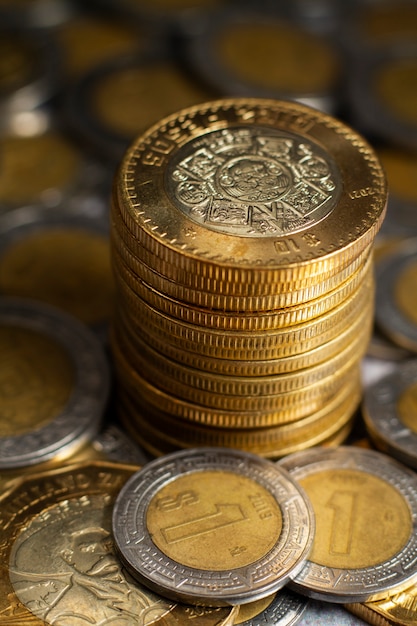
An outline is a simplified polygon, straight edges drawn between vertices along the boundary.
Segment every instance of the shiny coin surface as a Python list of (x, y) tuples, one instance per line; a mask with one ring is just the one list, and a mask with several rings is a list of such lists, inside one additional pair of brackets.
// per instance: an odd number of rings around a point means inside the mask
[(113, 531), (118, 552), (130, 573), (151, 588), (168, 597), (192, 603), (218, 606), (232, 604), (243, 604), (266, 597), (281, 587), (300, 570), (310, 550), (314, 533), (314, 517), (309, 503), (301, 489), (281, 468), (252, 454), (219, 448), (200, 449), (176, 452), (151, 462), (132, 477), (120, 492), (113, 510)]
[(28, 300), (3, 297), (0, 301), (0, 338), (2, 365), (0, 369), (1, 388), (0, 419), (0, 468), (11, 468), (40, 463), (58, 455), (67, 456), (95, 436), (99, 430), (109, 392), (109, 379), (108, 362), (101, 346), (94, 334), (76, 320), (54, 308)]
[(381, 261), (377, 268), (376, 277), (376, 297), (375, 320), (380, 329), (397, 344), (413, 352), (417, 352), (417, 291), (415, 287), (417, 278), (417, 239), (404, 240), (403, 246)]
[(417, 360), (413, 359), (398, 365), (392, 373), (385, 376), (375, 383), (366, 388), (363, 399), (362, 408), (366, 426), (369, 434), (377, 447), (387, 453), (413, 468), (417, 468)]
[(0, 515), (3, 539), (0, 549), (1, 562), (0, 575), (0, 624), (30, 624), (34, 626), (70, 624), (113, 624), (128, 626), (159, 624), (165, 626), (184, 626), (189, 623), (198, 626), (231, 626), (234, 609), (228, 608), (209, 609), (181, 606), (152, 592), (135, 581), (117, 559), (111, 535), (111, 516), (113, 503), (121, 487), (138, 467), (133, 465), (114, 464), (105, 462), (92, 462), (72, 465), (28, 477), (12, 488), (1, 498)]
[[(176, 268), (183, 268), (196, 278), (195, 291), (205, 291), (209, 280), (221, 279), (226, 295), (242, 296), (239, 306), (255, 289), (258, 297), (275, 294), (279, 283), (295, 287), (298, 281), (328, 273), (336, 275), (353, 262), (373, 241), (382, 221), (386, 204), (386, 180), (373, 150), (354, 131), (321, 112), (294, 102), (239, 98), (210, 102), (185, 109), (160, 121), (137, 139), (125, 155), (115, 183), (120, 211), (128, 229), (144, 249), (151, 251), (155, 260), (154, 273), (170, 266), (172, 280), (176, 279)], [(352, 171), (361, 173), (352, 179)]]
[(308, 600), (304, 597), (289, 590), (283, 589), (273, 595), (253, 603), (246, 604), (240, 606), (238, 615), (234, 622), (234, 626), (292, 626), (296, 624), (305, 611), (308, 605)]
[(391, 595), (385, 599), (378, 601), (360, 604), (360, 603), (347, 604), (346, 607), (350, 612), (363, 618), (370, 624), (375, 624), (375, 626), (414, 626), (417, 622), (417, 593), (414, 585), (397, 594)]
[(307, 450), (287, 457), (280, 462), (301, 485), (309, 497), (316, 515), (316, 532), (312, 551), (307, 563), (291, 584), (297, 590), (311, 597), (332, 602), (361, 602), (379, 599), (408, 587), (417, 579), (417, 539), (416, 526), (417, 504), (417, 478), (415, 473), (393, 459), (379, 452), (353, 447), (342, 446), (334, 449), (318, 449)]

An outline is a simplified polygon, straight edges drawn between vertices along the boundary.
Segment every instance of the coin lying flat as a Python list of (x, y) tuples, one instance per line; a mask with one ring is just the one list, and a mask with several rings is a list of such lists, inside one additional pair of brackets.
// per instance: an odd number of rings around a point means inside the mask
[(0, 624), (30, 624), (37, 626), (60, 624), (114, 624), (130, 626), (158, 624), (165, 626), (183, 626), (189, 623), (198, 626), (231, 626), (234, 609), (222, 608), (208, 610), (178, 605), (154, 593), (133, 580), (116, 556), (111, 535), (111, 516), (114, 500), (126, 480), (137, 470), (137, 466), (98, 461), (73, 465), (32, 475), (10, 489), (1, 500), (1, 522), (4, 541), (1, 545), (0, 592)]
[(289, 590), (284, 589), (262, 600), (240, 606), (238, 615), (235, 619), (234, 624), (236, 626), (292, 626), (298, 621), (305, 611), (308, 605), (308, 600), (304, 597)]
[(417, 238), (405, 239), (404, 244), (397, 250), (381, 261), (377, 268), (376, 279), (377, 284), (375, 317), (376, 323), (383, 332), (397, 344), (415, 353), (417, 349), (417, 293), (415, 288), (417, 273)]
[(366, 387), (362, 403), (362, 411), (368, 432), (376, 447), (413, 468), (417, 468), (417, 433), (416, 429), (417, 417), (417, 359), (411, 359), (397, 366), (393, 372), (384, 376), (374, 384)]
[(95, 335), (75, 319), (54, 308), (28, 300), (1, 297), (0, 302), (0, 340), (2, 359), (1, 375), (0, 432), (0, 468), (11, 468), (34, 464), (59, 456), (67, 456), (95, 436), (99, 430), (109, 392), (109, 378), (108, 363), (102, 347)]
[(369, 623), (378, 626), (391, 626), (395, 625), (402, 626), (414, 626), (417, 621), (417, 613), (416, 606), (417, 596), (415, 585), (397, 594), (393, 594), (386, 598), (378, 601), (366, 603), (357, 603), (347, 604), (346, 607), (350, 612), (363, 618)]
[(310, 550), (314, 532), (314, 519), (309, 502), (294, 481), (277, 466), (254, 455), (238, 451), (204, 447), (199, 449), (176, 452), (151, 462), (129, 480), (119, 493), (113, 511), (113, 531), (118, 552), (130, 573), (144, 584), (166, 596), (191, 603), (216, 606), (248, 603), (269, 595), (283, 586), (302, 566)]
[(311, 449), (289, 456), (279, 462), (303, 487), (310, 499), (316, 516), (317, 526), (312, 552), (306, 565), (291, 583), (293, 588), (311, 597), (333, 602), (361, 602), (381, 599), (410, 586), (417, 579), (417, 536), (415, 530), (415, 522), (417, 510), (417, 478), (415, 473), (393, 459), (379, 452), (352, 447), (341, 447), (333, 449)]

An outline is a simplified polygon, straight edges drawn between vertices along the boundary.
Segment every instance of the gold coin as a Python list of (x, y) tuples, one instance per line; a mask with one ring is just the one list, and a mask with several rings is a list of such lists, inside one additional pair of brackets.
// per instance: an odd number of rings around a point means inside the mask
[[(274, 376), (254, 376), (240, 377), (217, 374), (182, 365), (176, 361), (165, 357), (137, 337), (134, 349), (128, 335), (120, 329), (114, 333), (116, 363), (118, 363), (118, 353), (123, 354), (122, 361), (131, 366), (134, 371), (143, 372), (146, 379), (153, 385), (184, 399), (209, 406), (226, 407), (232, 408), (237, 402), (241, 409), (255, 407), (269, 406), (273, 396), (298, 389), (320, 379), (337, 370), (344, 361), (354, 355), (363, 355), (363, 343), (368, 341), (372, 326), (372, 307), (367, 306), (353, 325), (347, 329), (345, 333), (334, 340), (296, 358), (277, 357), (281, 371)], [(285, 368), (289, 360), (294, 366)], [(241, 397), (240, 403), (236, 397)]]
[[(113, 251), (113, 261), (118, 267), (132, 271), (137, 277), (155, 289), (172, 297), (194, 305), (210, 308), (238, 311), (255, 310), (269, 310), (296, 305), (321, 296), (332, 290), (349, 278), (365, 261), (369, 253), (369, 246), (357, 256), (349, 258), (347, 263), (340, 267), (335, 263), (329, 264), (329, 268), (315, 275), (308, 273), (300, 277), (295, 278), (281, 276), (279, 280), (268, 285), (257, 277), (252, 280), (250, 287), (244, 282), (240, 283), (238, 275), (232, 284), (222, 276), (216, 277), (199, 273), (199, 268), (192, 269), (186, 266), (184, 260), (173, 267), (169, 262), (165, 264), (158, 259), (146, 254), (146, 249), (133, 236), (127, 244), (112, 227), (111, 240)], [(136, 250), (137, 256), (131, 251)], [(148, 262), (144, 262), (144, 256)]]
[(51, 132), (28, 137), (7, 136), (0, 139), (0, 150), (2, 158), (0, 172), (0, 203), (10, 207), (36, 204), (51, 206), (57, 205), (76, 183), (82, 169), (82, 158), (73, 145), (62, 136), (56, 133)]
[(417, 90), (415, 86), (417, 83), (417, 58), (405, 58), (403, 59), (395, 59), (388, 61), (380, 67), (377, 74), (374, 79), (375, 87), (378, 96), (384, 104), (384, 108), (387, 109), (405, 123), (415, 128), (417, 124)]
[[(216, 101), (182, 110), (156, 124), (135, 141), (124, 157), (115, 182), (119, 209), (128, 229), (144, 248), (168, 265), (185, 267), (197, 276), (221, 277), (239, 295), (250, 295), (254, 285), (259, 285), (259, 295), (274, 293), (277, 284), (287, 283), (346, 267), (371, 244), (380, 226), (386, 207), (386, 181), (381, 167), (373, 151), (360, 136), (340, 122), (318, 111), (296, 103), (257, 99), (230, 99)], [(153, 270), (162, 274), (158, 265)]]
[[(373, 286), (369, 279), (358, 294), (361, 298), (355, 303), (355, 307), (337, 322), (323, 331), (324, 320), (322, 325), (319, 317), (315, 322), (309, 322), (303, 325), (261, 333), (247, 333), (219, 331), (191, 325), (164, 317), (146, 307), (128, 308), (126, 315), (130, 320), (131, 338), (132, 344), (127, 347), (133, 356), (136, 352), (141, 362), (146, 358), (143, 349), (144, 338), (141, 328), (146, 327), (145, 337), (155, 336), (173, 346), (196, 353), (198, 356), (205, 355), (215, 358), (251, 361), (274, 359), (280, 359), (280, 369), (282, 373), (310, 367), (332, 356), (349, 343), (361, 326), (373, 315)], [(167, 373), (170, 365), (156, 354), (148, 355), (155, 363), (159, 360)], [(152, 340), (146, 342), (152, 348)]]
[(415, 626), (417, 619), (417, 606), (416, 587), (412, 586), (398, 593), (388, 595), (390, 596), (378, 601), (371, 602), (350, 604), (346, 605), (347, 609), (354, 614), (365, 619), (371, 623), (391, 626), (395, 625), (402, 626)]
[(329, 401), (322, 409), (291, 424), (259, 428), (243, 429), (222, 429), (193, 424), (166, 414), (155, 411), (145, 405), (137, 406), (127, 392), (120, 392), (120, 418), (134, 438), (145, 442), (145, 446), (152, 442), (157, 446), (167, 449), (200, 446), (223, 446), (241, 449), (272, 458), (276, 458), (296, 449), (313, 445), (325, 440), (348, 422), (354, 413), (360, 401), (360, 388), (358, 367), (351, 378)]
[(372, 256), (368, 256), (363, 265), (351, 276), (332, 291), (320, 297), (305, 303), (287, 308), (264, 311), (257, 310), (252, 312), (248, 311), (241, 312), (220, 311), (191, 306), (170, 297), (154, 289), (142, 281), (126, 268), (122, 269), (114, 263), (113, 268), (117, 281), (118, 294), (119, 302), (127, 309), (134, 311), (138, 308), (138, 299), (161, 313), (182, 321), (204, 327), (230, 331), (249, 332), (266, 331), (295, 325), (310, 321), (327, 314), (339, 307), (345, 306), (347, 301), (353, 297), (372, 271)]
[(417, 10), (414, 2), (406, 1), (393, 2), (386, 2), (369, 5), (363, 5), (359, 14), (360, 22), (358, 25), (361, 31), (361, 35), (366, 39), (367, 43), (378, 44), (388, 43), (394, 41), (403, 40), (409, 37), (415, 38), (417, 34)]
[(33, 299), (47, 303), (67, 312), (87, 324), (98, 324), (109, 321), (113, 308), (113, 279), (111, 271), (108, 238), (102, 233), (72, 225), (63, 220), (62, 224), (50, 222), (46, 219), (31, 230), (24, 232), (19, 237), (11, 238), (9, 244), (4, 246), (0, 254), (0, 291), (6, 295)]

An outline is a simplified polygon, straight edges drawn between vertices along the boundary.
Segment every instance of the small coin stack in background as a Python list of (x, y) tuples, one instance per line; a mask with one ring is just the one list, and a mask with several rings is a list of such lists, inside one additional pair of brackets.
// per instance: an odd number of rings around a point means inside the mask
[(372, 244), (383, 217), (386, 203), (385, 178), (375, 154), (361, 137), (326, 114), (295, 103), (260, 99), (229, 99), (188, 108), (161, 121), (134, 142), (124, 159), (114, 185), (111, 231), (112, 258), (117, 290), (117, 310), (113, 326), (112, 348), (118, 385), (117, 403), (124, 426), (151, 454), (160, 454), (184, 447), (207, 445), (234, 447), (273, 458), (319, 443), (337, 443), (346, 437), (361, 394), (359, 367), (372, 330), (373, 306)]

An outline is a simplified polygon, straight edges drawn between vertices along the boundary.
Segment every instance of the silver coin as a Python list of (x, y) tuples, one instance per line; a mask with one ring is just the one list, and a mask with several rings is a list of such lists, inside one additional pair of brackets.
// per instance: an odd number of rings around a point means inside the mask
[(270, 598), (266, 598), (270, 601), (265, 608), (260, 609), (260, 604), (265, 605), (265, 600), (259, 602), (254, 604), (241, 605), (238, 615), (234, 622), (234, 626), (294, 626), (299, 620), (309, 605), (309, 600), (305, 597), (290, 590), (286, 589), (282, 589), (275, 594)]
[(128, 481), (117, 498), (113, 513), (113, 530), (116, 546), (121, 558), (133, 576), (162, 595), (188, 603), (215, 606), (242, 604), (263, 598), (278, 590), (301, 569), (310, 551), (314, 533), (314, 516), (309, 502), (301, 488), (279, 467), (252, 454), (225, 448), (199, 448), (171, 453), (147, 464)]
[[(28, 300), (2, 297), (0, 301), (0, 328), (2, 332), (3, 344), (0, 392), (0, 468), (18, 468), (43, 462), (58, 456), (68, 456), (98, 433), (109, 393), (109, 367), (103, 348), (93, 333), (78, 321), (54, 308)], [(57, 398), (53, 394), (53, 381), (48, 379), (57, 362), (67, 364), (72, 376), (62, 384), (63, 391)], [(38, 342), (59, 351), (57, 356), (47, 362), (47, 353), (34, 354)], [(27, 337), (31, 340), (35, 337), (34, 349), (27, 351)], [(49, 362), (46, 368), (42, 365)]]
[[(400, 280), (405, 276), (405, 272), (412, 272), (414, 267), (417, 274), (417, 238), (404, 240), (404, 245), (379, 263), (376, 270), (376, 295), (375, 322), (385, 335), (398, 345), (413, 352), (417, 352), (417, 317), (413, 303), (414, 291), (412, 281), (408, 281), (411, 286), (407, 296), (408, 305), (406, 309), (399, 298), (398, 284)], [(403, 295), (406, 290), (402, 289)]]
[(365, 389), (362, 405), (362, 410), (368, 433), (378, 448), (417, 470), (417, 431), (414, 427), (417, 423), (417, 360), (413, 359), (398, 365), (393, 371)]
[(334, 449), (317, 448), (293, 454), (279, 462), (303, 487), (310, 499), (316, 516), (316, 533), (311, 554), (305, 566), (290, 584), (291, 588), (316, 599), (339, 603), (365, 602), (383, 598), (412, 585), (417, 580), (417, 536), (415, 527), (417, 516), (417, 477), (414, 472), (390, 457), (379, 452), (353, 447), (342, 446)]

